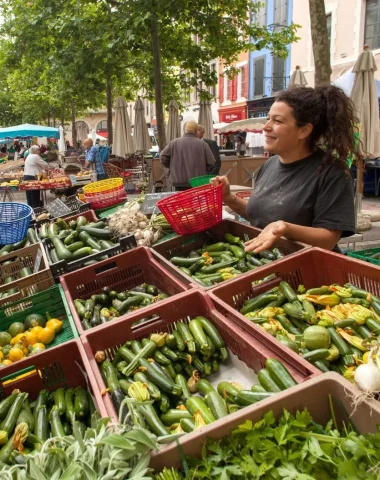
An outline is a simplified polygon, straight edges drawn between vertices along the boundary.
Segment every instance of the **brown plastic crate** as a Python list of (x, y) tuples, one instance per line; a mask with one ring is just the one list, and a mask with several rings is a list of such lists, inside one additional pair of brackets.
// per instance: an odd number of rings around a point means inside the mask
[[(222, 222), (207, 231), (192, 235), (184, 236), (178, 236), (165, 242), (154, 245), (152, 249), (157, 260), (168, 270), (181, 279), (189, 286), (195, 286), (209, 290), (215, 288), (215, 286), (206, 288), (201, 286), (191, 277), (187, 275), (177, 267), (170, 262), (170, 258), (177, 256), (186, 256), (193, 250), (201, 248), (207, 240), (210, 240), (210, 236), (216, 241), (224, 241), (224, 235), (228, 232), (243, 239), (245, 235), (250, 239), (257, 237), (262, 232), (258, 228), (239, 222), (231, 220), (223, 220)], [(284, 255), (290, 255), (311, 247), (299, 242), (294, 242), (281, 237), (275, 245), (282, 251)], [(229, 281), (222, 282), (223, 284), (231, 282)], [(240, 277), (247, 274), (242, 274)]]
[[(100, 350), (105, 352), (108, 358), (113, 359), (115, 352), (119, 346), (129, 340), (148, 336), (153, 332), (171, 331), (171, 326), (180, 320), (187, 321), (199, 315), (208, 318), (218, 329), (230, 350), (256, 372), (265, 366), (266, 358), (276, 358), (282, 362), (299, 382), (321, 373), (309, 365), (305, 365), (299, 361), (299, 356), (293, 353), (292, 355), (282, 349), (275, 348), (270, 344), (266, 346), (257, 341), (253, 337), (248, 335), (240, 328), (228, 321), (213, 308), (207, 298), (206, 294), (199, 289), (194, 289), (174, 297), (170, 302), (160, 303), (142, 310), (138, 310), (128, 318), (117, 323), (112, 322), (101, 326), (94, 330), (86, 331), (82, 339), (92, 369), (100, 390), (104, 389), (105, 385), (98, 366), (94, 357), (95, 353)], [(117, 419), (115, 410), (108, 394), (104, 398), (109, 415)], [(155, 315), (151, 321), (133, 328), (131, 324), (149, 315)]]
[[(140, 247), (112, 257), (98, 263), (64, 275), (60, 279), (62, 285), (79, 334), (82, 335), (84, 331), (74, 305), (74, 300), (79, 298), (84, 299), (90, 298), (94, 294), (100, 293), (103, 287), (108, 287), (117, 291), (122, 290), (130, 289), (143, 283), (153, 284), (165, 293), (170, 296), (176, 295), (187, 290), (181, 281), (163, 269), (154, 259), (149, 249), (145, 247)], [(116, 320), (112, 320), (112, 324), (119, 324), (120, 320), (131, 315), (131, 313), (120, 317)], [(146, 308), (143, 308), (138, 311), (146, 312)], [(169, 299), (160, 301), (166, 303)], [(92, 328), (96, 330), (102, 326)]]
[[(354, 409), (349, 396), (355, 393), (353, 386), (347, 381), (335, 373), (326, 373), (276, 395), (214, 422), (205, 428), (201, 428), (180, 438), (179, 442), (184, 456), (200, 456), (203, 444), (206, 438), (221, 439), (247, 420), (257, 423), (267, 412), (272, 411), (276, 418), (280, 417), (285, 409), (294, 414), (297, 410), (301, 411), (306, 408), (317, 423), (324, 425), (331, 419), (329, 400), (329, 395), (331, 395), (338, 424), (343, 429), (343, 421), (346, 425), (352, 422), (360, 433), (377, 433), (376, 424), (380, 424), (380, 403), (375, 401), (364, 402)], [(150, 466), (158, 472), (165, 467), (181, 468), (180, 451), (175, 442), (153, 452), (151, 459)]]
[[(41, 243), (37, 243), (2, 256), (0, 258), (0, 294), (12, 289), (17, 288), (18, 292), (6, 297), (0, 299), (0, 306), (30, 296), (47, 289), (55, 284), (44, 249)], [(7, 277), (13, 276), (17, 278), (21, 270), (28, 266), (33, 272), (33, 274), (23, 278), (18, 279), (10, 283), (4, 283)]]
[[(279, 284), (281, 280), (286, 280), (295, 290), (300, 285), (304, 285), (306, 289), (336, 283), (343, 285), (348, 282), (366, 290), (375, 295), (380, 295), (380, 268), (367, 263), (355, 260), (339, 254), (316, 248), (312, 248), (276, 262), (259, 269), (250, 272), (231, 281), (226, 285), (222, 284), (209, 292), (209, 296), (215, 307), (220, 313), (266, 344), (270, 343), (279, 348), (284, 348), (289, 352), (291, 351), (263, 329), (247, 319), (239, 312), (245, 301), (262, 293)], [(251, 283), (271, 274), (277, 275), (276, 279), (257, 285)], [(301, 359), (305, 364), (310, 363)]]
[[(7, 367), (7, 376), (0, 379), (0, 395), (3, 397), (9, 396), (14, 389), (19, 389), (24, 392), (29, 392), (29, 399), (34, 399), (42, 389), (54, 390), (61, 387), (76, 387), (81, 386), (91, 390), (98, 410), (102, 417), (107, 417), (107, 411), (97, 385), (82, 345), (78, 338), (34, 356), (25, 358), (22, 363), (22, 371), (19, 364), (15, 363)], [(17, 377), (23, 375), (23, 377), (18, 379)], [(25, 374), (31, 372), (28, 376)]]

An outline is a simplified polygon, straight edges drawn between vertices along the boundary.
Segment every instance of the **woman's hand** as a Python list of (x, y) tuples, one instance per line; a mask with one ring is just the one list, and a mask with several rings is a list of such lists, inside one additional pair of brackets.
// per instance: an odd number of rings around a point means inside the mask
[(222, 184), (222, 189), (223, 201), (226, 203), (233, 200), (234, 196), (231, 194), (229, 181), (227, 177), (228, 176), (216, 176), (210, 180), (210, 184), (214, 186), (218, 186), (218, 185)]
[(246, 248), (245, 247), (246, 252), (254, 251), (252, 252), (257, 253), (265, 250), (270, 249), (278, 239), (286, 234), (286, 223), (283, 221), (279, 221), (268, 224), (257, 237), (249, 241), (245, 242)]

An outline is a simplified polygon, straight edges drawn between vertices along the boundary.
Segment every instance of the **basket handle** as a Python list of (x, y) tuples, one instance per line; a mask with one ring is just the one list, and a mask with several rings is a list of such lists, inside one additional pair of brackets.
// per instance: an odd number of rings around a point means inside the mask
[(99, 267), (94, 268), (94, 271), (96, 275), (100, 275), (101, 274), (117, 268), (117, 264), (116, 261), (113, 261), (105, 265), (103, 265)]

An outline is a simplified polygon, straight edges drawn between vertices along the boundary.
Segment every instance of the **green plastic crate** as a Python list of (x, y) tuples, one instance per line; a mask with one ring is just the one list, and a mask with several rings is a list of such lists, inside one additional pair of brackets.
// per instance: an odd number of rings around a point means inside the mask
[(125, 198), (121, 203), (118, 204), (111, 207), (105, 208), (106, 209), (95, 210), (95, 212), (98, 218), (102, 219), (106, 218), (116, 212), (118, 208), (119, 208), (125, 204), (126, 202)]
[(373, 249), (369, 249), (358, 251), (351, 251), (347, 253), (348, 256), (357, 259), (371, 263), (375, 265), (380, 266), (380, 258), (378, 259), (371, 258), (371, 254), (372, 255), (376, 253), (380, 253), (380, 248), (371, 248)]
[(215, 177), (215, 175), (205, 175), (203, 176), (195, 177), (189, 180), (191, 186), (193, 187), (197, 187), (209, 184), (211, 179)]
[(60, 333), (57, 334), (53, 342), (46, 346), (46, 348), (51, 348), (73, 339), (79, 337), (76, 327), (71, 314), (61, 285), (57, 285), (48, 289), (29, 297), (24, 298), (0, 308), (0, 331), (6, 331), (13, 322), (23, 322), (28, 315), (33, 313), (42, 315), (46, 318), (47, 311), (51, 318), (57, 318), (63, 321), (63, 327)]

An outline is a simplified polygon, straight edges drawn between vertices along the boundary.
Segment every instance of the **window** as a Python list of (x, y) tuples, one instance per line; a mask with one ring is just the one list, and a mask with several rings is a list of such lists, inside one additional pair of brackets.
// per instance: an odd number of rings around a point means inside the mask
[[(213, 96), (215, 97), (216, 95), (216, 85), (213, 85), (209, 87), (209, 93)], [(210, 67), (210, 73), (211, 73), (215, 74), (216, 70), (216, 64), (211, 64)]]
[(331, 51), (331, 33), (332, 19), (332, 15), (331, 13), (326, 16), (326, 22), (327, 30), (328, 42), (329, 48)]
[(227, 75), (227, 72), (225, 72), (223, 80), (224, 82), (224, 101), (230, 100), (229, 99), (229, 93), (230, 83), (229, 79)]
[(275, 0), (274, 3), (274, 18), (275, 30), (277, 30), (281, 28), (281, 26), (287, 26), (288, 24), (288, 0)]
[(380, 48), (380, 30), (379, 26), (380, 20), (380, 0), (367, 0), (366, 5), (365, 31), (365, 36), (364, 43), (369, 45), (369, 49), (375, 49)]
[(272, 76), (273, 76), (272, 90), (273, 92), (277, 92), (281, 91), (285, 89), (285, 60), (280, 58), (274, 57), (273, 60), (273, 72)]
[(99, 122), (96, 128), (96, 130), (107, 130), (107, 120), (103, 120)]
[(266, 0), (256, 0), (255, 3), (261, 3), (261, 5), (257, 13), (254, 13), (252, 17), (252, 23), (254, 23), (261, 27), (265, 27), (267, 25), (266, 10)]
[(264, 94), (264, 58), (258, 58), (260, 59), (255, 59), (254, 64), (254, 96), (258, 96)]
[(247, 73), (247, 65), (246, 65), (240, 68), (239, 67), (239, 71), (237, 79), (237, 98), (239, 98), (246, 97), (246, 93)]

